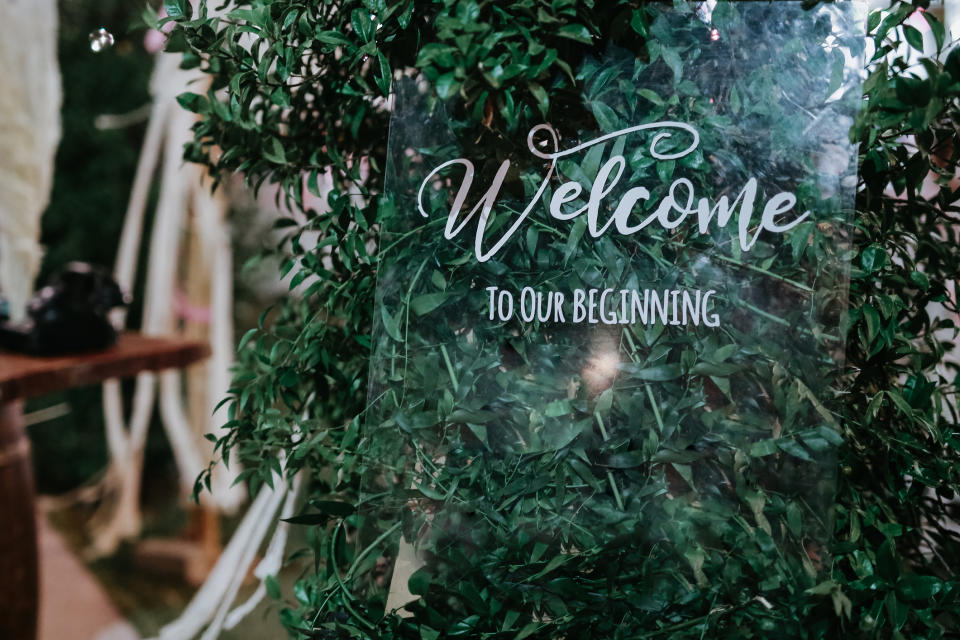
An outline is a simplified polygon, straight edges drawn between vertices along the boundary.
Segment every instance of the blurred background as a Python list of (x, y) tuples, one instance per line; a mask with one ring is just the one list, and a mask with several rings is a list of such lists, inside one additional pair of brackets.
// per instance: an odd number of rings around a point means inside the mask
[[(102, 486), (109, 461), (102, 391), (99, 385), (49, 394), (26, 401), (24, 415), (31, 444), (40, 515), (41, 599), (39, 638), (116, 640), (152, 636), (183, 611), (243, 514), (242, 504), (226, 510), (194, 505), (188, 500), (157, 406), (153, 408), (145, 445), (141, 495), (142, 530), (138, 539), (121, 541), (112, 549), (97, 549), (95, 537), (105, 500)], [(149, 33), (140, 17), (146, 4), (124, 0), (59, 0), (58, 57), (62, 79), (62, 136), (56, 153), (54, 179), (49, 205), (43, 215), (41, 243), (45, 251), (37, 281), (42, 284), (71, 261), (84, 261), (113, 270), (136, 171), (151, 113), (151, 79), (162, 38), (158, 32)], [(244, 263), (262, 249), (276, 211), (268, 196), (258, 203), (239, 184), (225, 184), (222, 190), (231, 221), (233, 303), (231, 320), (238, 335), (256, 323), (258, 313), (286, 288), (277, 281), (275, 264), (243, 269)], [(153, 218), (160, 190), (162, 166), (157, 168), (150, 179), (127, 327), (135, 330), (141, 328)], [(274, 614), (266, 602), (236, 630), (223, 633), (223, 638), (270, 638), (280, 630)], [(177, 289), (174, 321), (179, 330), (190, 320), (204, 325), (209, 309)], [(125, 407), (129, 408), (135, 381), (121, 383)], [(93, 37), (101, 27), (113, 37), (112, 46)], [(257, 581), (251, 577), (240, 592), (241, 600), (255, 588)]]

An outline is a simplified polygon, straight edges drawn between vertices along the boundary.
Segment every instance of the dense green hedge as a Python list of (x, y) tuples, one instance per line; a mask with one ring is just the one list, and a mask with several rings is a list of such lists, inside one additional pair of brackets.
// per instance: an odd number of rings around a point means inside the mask
[[(586, 79), (576, 73), (584, 61), (614, 45), (632, 52), (670, 76), (672, 55), (651, 56), (650, 13), (641, 3), (526, 0), (512, 3), (440, 2), (309, 2), (257, 0), (235, 4), (224, 19), (192, 14), (187, 0), (166, 0), (167, 13), (179, 23), (169, 48), (186, 51), (186, 64), (201, 67), (215, 78), (209, 93), (181, 95), (182, 105), (202, 115), (186, 157), (208, 163), (215, 173), (242, 171), (253, 185), (278, 181), (290, 203), (301, 206), (305, 190), (317, 192), (318, 175), (332, 165), (339, 185), (328, 198), (331, 211), (280, 222), (291, 231), (279, 251), (289, 253), (282, 271), (307, 290), (264, 313), (260, 328), (243, 336), (231, 400), (231, 421), (218, 449), (237, 453), (254, 488), (268, 482), (282, 452), (290, 475), (305, 467), (311, 471), (310, 539), (317, 573), (304, 576), (284, 599), (281, 620), (294, 636), (321, 637), (707, 637), (941, 638), (960, 624), (955, 568), (960, 560), (960, 535), (941, 526), (960, 482), (954, 377), (935, 370), (955, 336), (952, 321), (933, 318), (927, 305), (935, 301), (956, 312), (945, 285), (958, 277), (957, 195), (945, 186), (931, 202), (918, 194), (929, 170), (950, 179), (959, 155), (954, 124), (960, 92), (960, 53), (922, 60), (924, 75), (913, 73), (903, 58), (884, 59), (902, 39), (918, 45), (919, 31), (893, 29), (914, 11), (914, 5), (897, 1), (888, 15), (873, 14), (868, 25), (879, 51), (869, 65), (864, 105), (852, 132), (861, 152), (848, 320), (847, 364), (832, 405), (844, 408), (834, 539), (824, 579), (808, 586), (793, 573), (753, 586), (748, 570), (678, 592), (668, 602), (646, 603), (618, 619), (613, 587), (589, 589), (567, 599), (577, 615), (557, 615), (566, 598), (516, 599), (517, 615), (507, 614), (490, 590), (427, 593), (411, 618), (381, 617), (363, 575), (381, 548), (351, 545), (361, 518), (342, 504), (356, 501), (362, 474), (377, 464), (362, 425), (365, 410), (377, 253), (369, 251), (390, 208), (381, 204), (389, 113), (373, 100), (387, 95), (394, 70), (416, 68), (432, 82), (438, 95), (466, 107), (452, 112), (464, 132), (485, 129), (503, 138), (520, 137), (530, 119), (558, 117), (579, 103)], [(596, 562), (646, 568), (641, 549), (628, 546), (617, 558), (598, 554)], [(333, 251), (328, 262), (301, 240), (316, 232)], [(944, 27), (926, 15), (941, 49)], [(360, 157), (369, 157), (370, 175), (362, 181)], [(482, 584), (482, 575), (464, 583)]]

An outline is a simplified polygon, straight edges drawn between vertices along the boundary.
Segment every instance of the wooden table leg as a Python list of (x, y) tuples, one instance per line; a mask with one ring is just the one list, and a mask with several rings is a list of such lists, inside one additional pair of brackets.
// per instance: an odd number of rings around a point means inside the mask
[(29, 442), (25, 433), (22, 401), (0, 403), (0, 638), (14, 640), (35, 640), (38, 620), (38, 558), (34, 488)]

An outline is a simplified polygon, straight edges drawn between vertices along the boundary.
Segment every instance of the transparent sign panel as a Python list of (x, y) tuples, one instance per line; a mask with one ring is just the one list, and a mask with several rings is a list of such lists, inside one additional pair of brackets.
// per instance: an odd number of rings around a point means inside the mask
[[(839, 3), (806, 11), (797, 2), (703, 4), (655, 8), (640, 54), (612, 46), (571, 70), (583, 91), (542, 89), (545, 109), (441, 101), (421, 77), (395, 82), (384, 204), (389, 214), (383, 227), (366, 436), (377, 446), (359, 512), (358, 546), (376, 544), (382, 575), (369, 581), (368, 606), (404, 609), (419, 620), (462, 620), (472, 634), (551, 625), (572, 636), (613, 624), (656, 629), (698, 592), (711, 591), (718, 606), (800, 592), (818, 582), (827, 560), (839, 419), (834, 382), (844, 349), (839, 325), (847, 292), (849, 226), (856, 182), (856, 152), (848, 134), (859, 101), (865, 14), (858, 4)], [(467, 112), (485, 109), (491, 127), (468, 124)], [(502, 109), (514, 109), (519, 123), (508, 132)]]

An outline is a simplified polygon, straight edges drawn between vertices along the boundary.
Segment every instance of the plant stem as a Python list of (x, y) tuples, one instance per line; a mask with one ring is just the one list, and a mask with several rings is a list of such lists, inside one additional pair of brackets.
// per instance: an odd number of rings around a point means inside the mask
[(357, 556), (345, 575), (345, 580), (350, 580), (352, 577), (360, 562), (382, 542), (396, 531), (402, 526), (402, 522), (397, 522), (379, 536)]
[(650, 385), (645, 385), (648, 398), (658, 426), (659, 431), (662, 435), (664, 431), (664, 424)]
[(710, 617), (716, 613), (724, 613), (730, 610), (732, 608), (724, 608), (717, 611), (712, 611), (706, 615), (701, 617), (667, 627), (662, 628), (656, 631), (637, 636), (633, 636), (628, 640), (645, 640), (649, 638), (653, 638), (668, 633), (693, 626), (709, 620)]
[(797, 281), (781, 276), (762, 268), (735, 260), (717, 253), (710, 257), (765, 275), (790, 285), (808, 293), (813, 293), (814, 289)]
[(458, 392), (459, 388), (458, 382), (450, 359), (445, 345), (441, 343), (441, 352), (453, 386), (455, 394)]
[[(606, 475), (618, 507), (621, 511), (625, 511), (624, 503), (611, 470), (607, 468)], [(605, 442), (609, 440), (602, 417), (595, 411), (595, 417), (598, 423), (603, 439)]]

